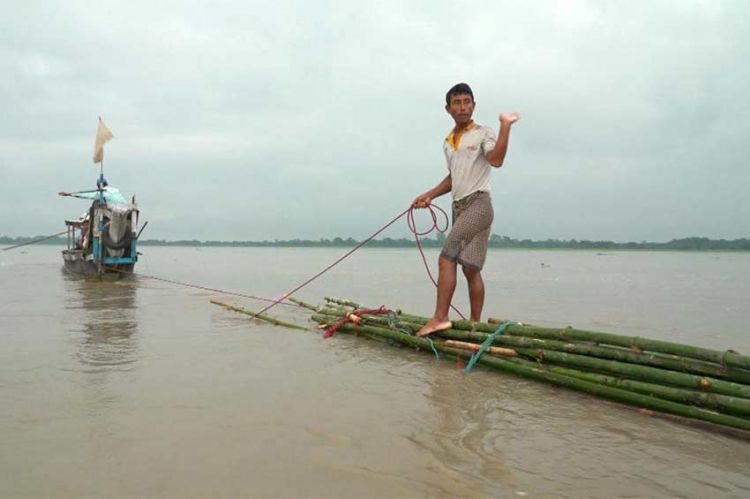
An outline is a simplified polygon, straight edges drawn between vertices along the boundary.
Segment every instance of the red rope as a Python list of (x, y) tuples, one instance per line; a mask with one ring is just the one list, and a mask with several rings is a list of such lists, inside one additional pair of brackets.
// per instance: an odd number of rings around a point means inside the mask
[[(428, 274), (433, 283), (437, 288), (437, 283), (430, 271), (419, 237), (429, 234), (434, 230), (444, 234), (448, 227), (448, 217), (445, 211), (437, 205), (430, 205), (426, 206), (430, 213), (432, 220), (432, 226), (425, 231), (421, 232), (417, 229), (414, 219), (414, 206), (410, 207), (399, 214), (373, 234), (361, 242), (322, 270), (294, 288), (284, 294), (261, 310), (257, 315), (261, 315), (277, 305), (290, 296), (322, 275), (345, 259), (353, 253), (369, 242), (403, 216), (408, 214), (407, 223), (410, 230), (414, 235), (421, 256)], [(441, 228), (438, 223), (438, 215), (435, 210), (435, 208), (443, 215), (445, 222), (445, 226)], [(459, 314), (465, 320), (465, 316), (451, 304), (451, 308)]]
[[(135, 276), (139, 278), (143, 278), (155, 280), (171, 284), (207, 291), (228, 295), (251, 299), (259, 301), (271, 302), (274, 301), (273, 299), (265, 298), (252, 295), (215, 288), (178, 281), (126, 270), (109, 266), (105, 266), (106, 269), (116, 272)], [(290, 303), (282, 303), (282, 305), (288, 306), (301, 307), (301, 305)]]
[(62, 231), (56, 234), (51, 235), (38, 239), (18, 244), (0, 249), (0, 251), (6, 251), (14, 249), (20, 247), (33, 244), (53, 238), (67, 233), (67, 229), (66, 231)]
[(376, 315), (379, 314), (388, 314), (392, 312), (392, 310), (388, 309), (384, 306), (382, 306), (377, 309), (358, 309), (352, 312), (347, 313), (344, 317), (335, 323), (326, 330), (323, 335), (323, 338), (328, 338), (332, 336), (345, 324), (349, 322), (356, 324), (360, 323), (361, 315), (366, 314)]
[[(410, 230), (413, 234), (427, 273), (436, 288), (439, 287), (431, 272), (422, 247), (419, 237), (431, 233), (434, 229), (439, 233), (444, 233), (448, 227), (448, 215), (443, 209), (436, 205), (431, 204), (427, 206), (432, 219), (432, 226), (423, 232), (418, 232), (414, 218), (414, 208), (410, 208), (407, 219), (407, 223)], [(433, 208), (437, 208), (442, 215), (445, 221), (445, 225), (442, 229), (438, 224), (438, 217)], [(451, 302), (450, 306), (464, 321), (466, 318)]]
[(363, 241), (325, 268), (304, 282), (288, 292), (284, 294), (279, 298), (259, 312), (258, 315), (262, 314), (275, 306), (287, 298), (300, 289), (316, 279), (342, 261), (367, 243), (394, 223), (413, 208), (408, 208), (394, 218), (384, 226), (368, 238)]

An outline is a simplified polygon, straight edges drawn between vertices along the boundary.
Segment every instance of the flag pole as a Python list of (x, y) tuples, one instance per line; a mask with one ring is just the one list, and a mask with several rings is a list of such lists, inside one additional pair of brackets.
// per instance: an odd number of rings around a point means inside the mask
[(104, 144), (113, 137), (112, 133), (106, 126), (99, 116), (99, 124), (98, 124), (93, 158), (95, 163), (100, 163), (100, 175), (97, 181), (97, 187), (100, 193), (103, 192), (105, 186), (105, 182), (103, 174), (104, 150)]
[[(103, 164), (104, 160), (103, 157), (103, 153), (102, 156), (100, 163), (100, 175), (99, 180), (97, 183), (99, 186), (100, 191), (103, 191), (104, 186), (103, 185)], [(102, 122), (101, 117), (102, 116), (99, 116), (99, 120), (100, 124)], [(103, 143), (102, 146), (103, 148)]]

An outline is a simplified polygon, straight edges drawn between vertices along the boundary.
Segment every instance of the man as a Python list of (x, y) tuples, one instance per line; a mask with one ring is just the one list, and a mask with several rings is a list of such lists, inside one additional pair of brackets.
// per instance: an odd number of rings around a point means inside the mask
[(500, 130), (496, 139), (491, 129), (473, 122), (472, 117), (476, 105), (471, 88), (465, 83), (458, 83), (446, 93), (446, 110), (454, 120), (455, 126), (445, 139), (444, 148), (449, 173), (439, 184), (414, 199), (412, 206), (419, 208), (427, 207), (433, 199), (451, 191), (453, 199), (453, 226), (444, 243), (438, 262), (439, 270), (436, 306), (433, 316), (416, 335), (423, 336), (452, 327), (448, 314), (456, 284), (457, 265), (460, 264), (468, 283), (471, 313), (471, 320), (479, 322), (484, 304), (485, 291), (481, 271), (485, 260), (493, 216), (490, 194), (490, 174), (492, 167), (498, 168), (502, 166), (507, 150), (511, 125), (521, 118), (516, 112), (500, 114)]

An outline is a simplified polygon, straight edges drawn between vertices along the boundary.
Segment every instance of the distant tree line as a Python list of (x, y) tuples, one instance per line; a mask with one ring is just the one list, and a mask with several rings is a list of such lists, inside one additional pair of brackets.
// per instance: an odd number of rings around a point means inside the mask
[[(692, 251), (721, 250), (750, 251), (750, 239), (744, 238), (731, 240), (694, 237), (675, 239), (665, 243), (643, 241), (621, 243), (610, 241), (597, 241), (572, 239), (568, 240), (549, 239), (543, 240), (517, 239), (493, 234), (490, 239), (490, 248), (550, 249), (629, 250), (633, 249), (652, 250), (687, 250)], [(139, 244), (146, 246), (186, 246), (227, 247), (353, 247), (360, 242), (350, 237), (346, 238), (336, 237), (332, 239), (324, 238), (316, 240), (303, 239), (250, 241), (216, 241), (182, 240), (170, 241), (158, 239), (141, 240)], [(411, 247), (415, 245), (414, 238), (402, 238), (396, 239), (388, 237), (370, 241), (366, 247), (395, 248)], [(0, 245), (16, 245), (40, 239), (45, 236), (21, 237), (0, 236)], [(445, 236), (441, 233), (436, 237), (420, 239), (422, 246), (429, 248), (441, 247)], [(65, 245), (67, 240), (63, 237), (56, 237), (37, 243), (43, 244)]]

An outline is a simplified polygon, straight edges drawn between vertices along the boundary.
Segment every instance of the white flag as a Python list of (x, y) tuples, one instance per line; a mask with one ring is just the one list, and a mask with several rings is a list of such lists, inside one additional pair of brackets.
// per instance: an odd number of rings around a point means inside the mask
[(94, 163), (101, 163), (103, 160), (104, 151), (103, 149), (104, 143), (113, 138), (113, 134), (111, 132), (104, 123), (100, 117), (99, 121), (96, 135), (94, 152), (93, 159)]

